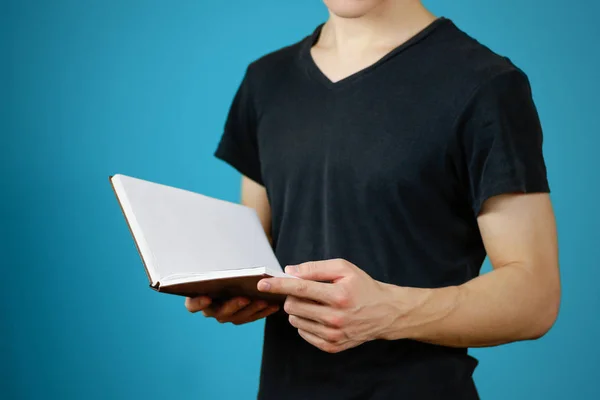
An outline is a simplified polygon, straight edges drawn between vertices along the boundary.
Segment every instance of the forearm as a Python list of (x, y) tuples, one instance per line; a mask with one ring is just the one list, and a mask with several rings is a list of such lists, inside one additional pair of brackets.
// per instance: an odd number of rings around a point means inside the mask
[(241, 188), (241, 204), (254, 209), (260, 221), (269, 242), (272, 246), (273, 242), (271, 232), (272, 216), (267, 194), (265, 187), (258, 183), (251, 180), (251, 179), (244, 176), (242, 179)]
[[(455, 347), (480, 347), (497, 345), (520, 340), (535, 339), (545, 334), (554, 322), (558, 311), (559, 295), (559, 286), (553, 282), (540, 282), (538, 277), (520, 265), (508, 265), (481, 276), (463, 285), (436, 289), (403, 288), (386, 285), (396, 317), (383, 334), (386, 339), (394, 339), (407, 338), (430, 343)], [(415, 300), (413, 304), (402, 304), (407, 297)], [(409, 290), (413, 292), (409, 296), (401, 290)]]

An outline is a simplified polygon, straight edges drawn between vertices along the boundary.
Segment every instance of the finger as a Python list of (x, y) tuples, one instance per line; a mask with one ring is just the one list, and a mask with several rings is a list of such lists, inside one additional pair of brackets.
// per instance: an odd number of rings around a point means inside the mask
[(298, 332), (301, 337), (309, 343), (318, 348), (326, 352), (331, 353), (336, 353), (342, 350), (340, 346), (326, 341), (318, 336), (304, 330), (298, 329)]
[(304, 279), (326, 282), (329, 281), (334, 281), (347, 275), (351, 268), (349, 263), (340, 259), (332, 259), (334, 260), (316, 261), (308, 262), (297, 265), (290, 265), (285, 268), (285, 272), (291, 275)]
[(335, 290), (334, 285), (307, 280), (290, 278), (267, 278), (259, 281), (257, 287), (259, 291), (271, 293), (275, 294), (290, 295), (297, 297), (308, 299), (323, 303), (329, 304), (336, 298), (334, 294)]
[(284, 304), (284, 311), (290, 315), (293, 315), (312, 320), (322, 324), (329, 325), (333, 327), (336, 327), (334, 323), (339, 321), (333, 321), (332, 318), (333, 313), (331, 308), (327, 306), (291, 296), (288, 296)]
[(236, 320), (243, 321), (248, 319), (254, 314), (263, 310), (269, 306), (268, 302), (261, 300), (253, 301), (247, 306), (242, 309), (231, 316), (231, 322), (235, 323)]
[(314, 321), (293, 315), (289, 315), (289, 323), (296, 328), (314, 335), (330, 343), (337, 344), (341, 344), (346, 338), (345, 334), (341, 330), (332, 328), (321, 324)]
[(237, 297), (223, 303), (211, 316), (222, 322), (226, 321), (230, 317), (237, 312), (247, 306), (251, 301), (247, 299), (242, 297)]
[(201, 296), (192, 298), (188, 297), (185, 300), (185, 306), (189, 312), (195, 313), (196, 312), (201, 311), (209, 307), (212, 302), (211, 298), (204, 296)]
[(265, 318), (274, 313), (278, 311), (280, 307), (278, 306), (270, 306), (266, 308), (256, 313), (255, 313), (246, 319), (242, 321), (238, 321), (236, 320), (232, 321), (233, 323), (237, 325), (249, 323)]

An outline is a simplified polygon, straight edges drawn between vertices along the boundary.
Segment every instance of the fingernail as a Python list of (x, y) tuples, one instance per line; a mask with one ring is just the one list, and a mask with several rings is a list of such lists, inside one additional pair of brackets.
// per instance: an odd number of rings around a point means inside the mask
[(264, 290), (265, 291), (270, 289), (271, 285), (266, 281), (260, 281), (258, 285), (258, 289), (260, 290)]
[(285, 267), (285, 272), (290, 274), (294, 274), (298, 272), (298, 266), (293, 265), (289, 265)]
[(239, 307), (246, 307), (244, 306), (248, 305), (248, 301), (243, 299), (241, 300), (239, 300), (238, 303)]

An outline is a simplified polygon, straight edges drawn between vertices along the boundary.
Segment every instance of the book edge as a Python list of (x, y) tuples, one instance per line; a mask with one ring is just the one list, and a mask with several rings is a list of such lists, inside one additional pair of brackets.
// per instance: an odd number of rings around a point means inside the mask
[(211, 271), (210, 273), (184, 276), (179, 278), (169, 280), (168, 277), (164, 277), (158, 288), (159, 292), (161, 287), (166, 287), (195, 282), (203, 282), (219, 280), (224, 280), (234, 278), (239, 278), (257, 276), (299, 279), (296, 277), (282, 272), (276, 271), (268, 267), (248, 267), (250, 268), (235, 269), (229, 270)]
[(218, 270), (203, 274), (189, 275), (169, 280), (167, 276), (164, 278), (159, 287), (168, 287), (186, 283), (221, 280), (254, 276), (272, 276), (268, 271), (268, 267), (251, 267), (249, 268), (227, 270)]
[[(158, 291), (160, 287), (160, 283), (158, 279), (153, 278), (151, 270), (154, 271), (154, 269), (150, 267), (148, 262), (145, 258), (141, 249), (141, 246), (135, 233), (131, 223), (128, 217), (123, 204), (114, 183), (113, 179), (121, 174), (118, 174), (109, 176), (109, 181), (127, 225), (131, 236), (133, 240), (143, 265), (151, 288)], [(125, 197), (127, 195), (124, 193)]]

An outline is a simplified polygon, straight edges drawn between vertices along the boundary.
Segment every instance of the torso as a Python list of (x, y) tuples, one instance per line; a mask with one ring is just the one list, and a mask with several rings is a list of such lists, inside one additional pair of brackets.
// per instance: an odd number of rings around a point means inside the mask
[[(344, 258), (357, 265), (378, 280), (398, 285), (421, 287), (439, 287), (463, 283), (477, 275), (485, 256), (475, 218), (464, 197), (464, 184), (455, 129), (455, 123), (470, 95), (490, 74), (512, 67), (510, 63), (481, 46), (448, 21), (442, 19), (371, 65), (336, 82), (328, 78), (312, 59), (310, 51), (319, 31), (297, 44), (269, 55), (254, 63), (250, 70), (256, 92), (258, 120), (258, 147), (262, 175), (272, 209), (274, 249), (282, 265), (334, 258)], [(441, 393), (457, 393), (465, 399), (478, 398), (470, 376), (477, 362), (467, 355), (466, 349), (449, 349), (406, 341), (375, 341), (338, 354), (323, 353), (302, 340), (281, 312), (267, 318), (259, 398), (267, 399), (300, 399), (401, 398), (403, 393), (410, 398), (434, 398)]]

